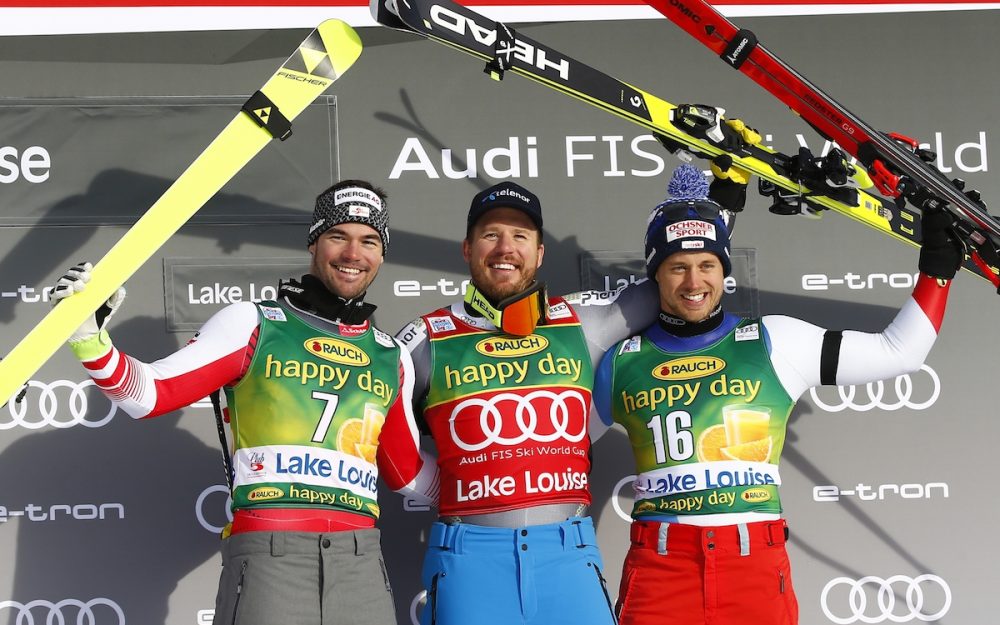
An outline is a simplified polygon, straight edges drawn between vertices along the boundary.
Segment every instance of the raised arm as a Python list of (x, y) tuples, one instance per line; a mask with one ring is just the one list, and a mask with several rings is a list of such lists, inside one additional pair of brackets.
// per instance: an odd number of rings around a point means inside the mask
[(764, 324), (771, 342), (772, 360), (793, 400), (810, 387), (821, 385), (848, 385), (872, 382), (915, 371), (922, 365), (935, 341), (942, 323), (951, 282), (964, 258), (964, 250), (950, 231), (952, 220), (946, 212), (933, 212), (922, 215), (923, 243), (918, 262), (920, 273), (913, 293), (887, 328), (879, 333), (826, 330), (800, 320), (776, 316), (764, 317)]
[[(189, 405), (242, 376), (252, 356), (258, 324), (257, 308), (251, 303), (232, 304), (213, 316), (184, 348), (167, 357), (152, 363), (145, 363), (119, 351), (113, 344), (106, 325), (125, 300), (125, 288), (120, 288), (98, 310), (73, 333), (67, 343), (105, 395), (134, 418), (157, 416)], [(85, 289), (93, 266), (89, 263), (80, 263), (67, 271), (52, 290), (52, 297), (58, 302)]]
[(96, 353), (91, 345), (70, 344), (72, 348), (98, 387), (133, 418), (155, 417), (188, 406), (218, 389), (241, 378), (252, 356), (258, 321), (256, 306), (250, 303), (241, 303), (228, 306), (214, 315), (185, 347), (164, 358), (151, 363), (146, 363), (119, 351), (108, 338), (100, 344), (103, 349)]

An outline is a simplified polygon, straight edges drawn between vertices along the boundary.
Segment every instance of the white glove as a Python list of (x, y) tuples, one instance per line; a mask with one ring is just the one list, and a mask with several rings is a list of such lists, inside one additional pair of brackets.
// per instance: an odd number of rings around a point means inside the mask
[[(78, 343), (92, 339), (100, 335), (105, 328), (108, 322), (121, 305), (127, 293), (123, 287), (119, 287), (106, 302), (75, 331), (69, 339), (69, 343)], [(58, 280), (50, 295), (54, 305), (67, 298), (83, 290), (91, 279), (92, 263), (84, 262), (76, 265), (68, 270), (65, 275)]]

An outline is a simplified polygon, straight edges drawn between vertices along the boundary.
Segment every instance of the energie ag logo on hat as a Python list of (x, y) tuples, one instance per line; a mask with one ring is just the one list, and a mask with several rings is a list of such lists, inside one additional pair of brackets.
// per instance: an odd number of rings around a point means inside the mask
[(338, 224), (351, 222), (365, 224), (377, 231), (382, 242), (383, 256), (387, 248), (389, 239), (387, 207), (382, 197), (376, 191), (357, 185), (362, 181), (344, 181), (339, 188), (335, 185), (318, 196), (313, 214), (313, 220), (307, 239), (307, 245), (311, 245), (325, 232)]

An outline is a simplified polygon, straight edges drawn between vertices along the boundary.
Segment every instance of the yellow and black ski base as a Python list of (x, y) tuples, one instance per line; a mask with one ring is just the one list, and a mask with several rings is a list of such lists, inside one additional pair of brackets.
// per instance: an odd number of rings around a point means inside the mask
[(86, 289), (54, 307), (0, 362), (0, 404), (12, 398), (84, 321), (95, 311), (198, 210), (275, 137), (282, 139), (291, 134), (291, 121), (315, 100), (357, 60), (363, 48), (358, 35), (349, 25), (339, 20), (326, 20), (314, 30), (204, 151), (94, 267), (91, 280)]

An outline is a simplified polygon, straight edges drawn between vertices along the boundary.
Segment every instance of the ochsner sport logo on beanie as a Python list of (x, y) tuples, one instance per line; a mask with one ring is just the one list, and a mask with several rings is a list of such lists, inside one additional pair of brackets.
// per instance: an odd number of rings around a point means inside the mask
[[(691, 219), (669, 224), (666, 228), (666, 242), (670, 243), (680, 239), (695, 237), (715, 241), (717, 240), (715, 224), (704, 221)], [(685, 248), (690, 247), (683, 242), (681, 247)], [(703, 241), (701, 245), (695, 246), (699, 248), (703, 246)]]

